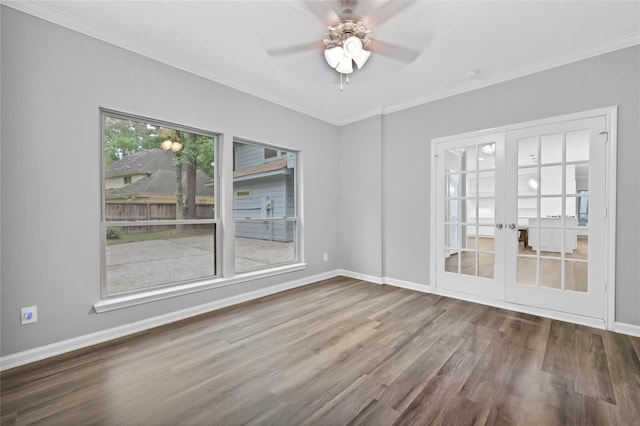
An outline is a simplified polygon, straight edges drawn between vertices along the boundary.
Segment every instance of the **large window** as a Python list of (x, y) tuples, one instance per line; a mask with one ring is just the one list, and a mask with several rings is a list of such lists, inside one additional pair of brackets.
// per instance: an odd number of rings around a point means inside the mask
[(217, 276), (216, 231), (218, 224), (216, 209), (215, 151), (217, 135), (175, 125), (103, 110), (101, 114), (103, 131), (104, 162), (102, 231), (104, 239), (104, 267), (102, 291), (104, 297), (148, 290), (152, 288), (200, 280)]
[(233, 183), (234, 203), (233, 207), (235, 226), (235, 272), (246, 272), (296, 262), (298, 258), (298, 233), (299, 221), (297, 216), (296, 185), (296, 169), (297, 153), (244, 141), (235, 140), (233, 145), (234, 171)]

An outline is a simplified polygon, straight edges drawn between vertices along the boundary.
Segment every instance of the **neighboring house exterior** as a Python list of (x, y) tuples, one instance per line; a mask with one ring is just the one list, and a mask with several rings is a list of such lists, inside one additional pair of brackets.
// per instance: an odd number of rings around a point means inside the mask
[[(133, 153), (109, 165), (105, 172), (105, 191), (106, 203), (136, 203), (159, 204), (176, 204), (176, 167), (174, 161), (174, 153), (159, 148)], [(204, 172), (197, 170), (196, 179), (196, 205), (208, 205), (213, 207), (214, 201), (214, 189), (212, 185), (207, 185), (212, 179)], [(185, 193), (187, 185), (185, 167), (183, 167), (182, 182)]]
[[(275, 218), (291, 217), (295, 215), (295, 192), (294, 187), (295, 155), (284, 152), (243, 143), (234, 143), (234, 218), (238, 219)], [(253, 238), (274, 241), (290, 242), (294, 240), (294, 223), (284, 221), (244, 222), (236, 222), (235, 227), (235, 235), (239, 237)]]

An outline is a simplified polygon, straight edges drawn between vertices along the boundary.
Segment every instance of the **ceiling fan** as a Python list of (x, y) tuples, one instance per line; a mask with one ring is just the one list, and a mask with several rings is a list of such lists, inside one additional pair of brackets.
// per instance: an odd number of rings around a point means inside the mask
[(279, 57), (310, 50), (323, 49), (324, 57), (328, 65), (339, 73), (341, 78), (340, 90), (343, 90), (342, 79), (346, 75), (346, 83), (349, 84), (349, 76), (354, 70), (354, 63), (358, 70), (365, 65), (372, 53), (388, 57), (405, 62), (412, 62), (420, 55), (420, 51), (407, 47), (383, 41), (372, 36), (372, 28), (376, 28), (411, 5), (414, 1), (388, 1), (373, 11), (368, 16), (360, 17), (354, 13), (359, 0), (337, 0), (337, 5), (341, 11), (339, 15), (327, 2), (309, 1), (303, 2), (304, 6), (320, 19), (327, 29), (324, 39), (308, 43), (267, 50), (272, 57)]

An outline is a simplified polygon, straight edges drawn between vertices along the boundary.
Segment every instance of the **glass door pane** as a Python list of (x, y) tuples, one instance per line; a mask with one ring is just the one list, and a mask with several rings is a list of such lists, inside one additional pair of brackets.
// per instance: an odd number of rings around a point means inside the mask
[(497, 276), (505, 268), (498, 266), (503, 263), (504, 255), (496, 252), (503, 246), (495, 240), (502, 237), (503, 233), (496, 235), (496, 223), (499, 205), (496, 194), (503, 194), (503, 179), (499, 178), (497, 155), (504, 146), (504, 134), (479, 137), (468, 140), (452, 141), (451, 146), (442, 145), (438, 152), (438, 158), (444, 159), (438, 169), (440, 181), (439, 192), (442, 219), (439, 223), (439, 240), (443, 244), (438, 251), (440, 259), (438, 285), (449, 289), (484, 295), (504, 293), (504, 286), (495, 283)]
[[(507, 300), (520, 303), (584, 315), (603, 316), (603, 291), (595, 290), (592, 285), (603, 286), (604, 278), (599, 283), (589, 277), (595, 271), (603, 277), (603, 268), (592, 261), (595, 247), (591, 240), (594, 236), (593, 220), (590, 214), (595, 193), (599, 195), (597, 204), (602, 206), (604, 201), (604, 178), (595, 178), (594, 171), (599, 176), (604, 176), (605, 145), (602, 140), (604, 117), (525, 128), (507, 134), (507, 201), (510, 232), (507, 237), (508, 258), (507, 263)], [(598, 222), (597, 238), (601, 241), (604, 234), (603, 219)], [(604, 247), (598, 247), (599, 257), (604, 257)]]

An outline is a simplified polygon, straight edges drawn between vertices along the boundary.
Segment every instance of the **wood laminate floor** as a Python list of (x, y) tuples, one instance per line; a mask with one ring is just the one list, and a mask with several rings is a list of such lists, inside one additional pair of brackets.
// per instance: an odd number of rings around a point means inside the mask
[(53, 424), (58, 425), (233, 425), (238, 424), (261, 425), (361, 425), (493, 424), (542, 425), (640, 425), (640, 339), (609, 332), (447, 298), (339, 277), (33, 364), (6, 371), (1, 375), (1, 420), (3, 425)]

